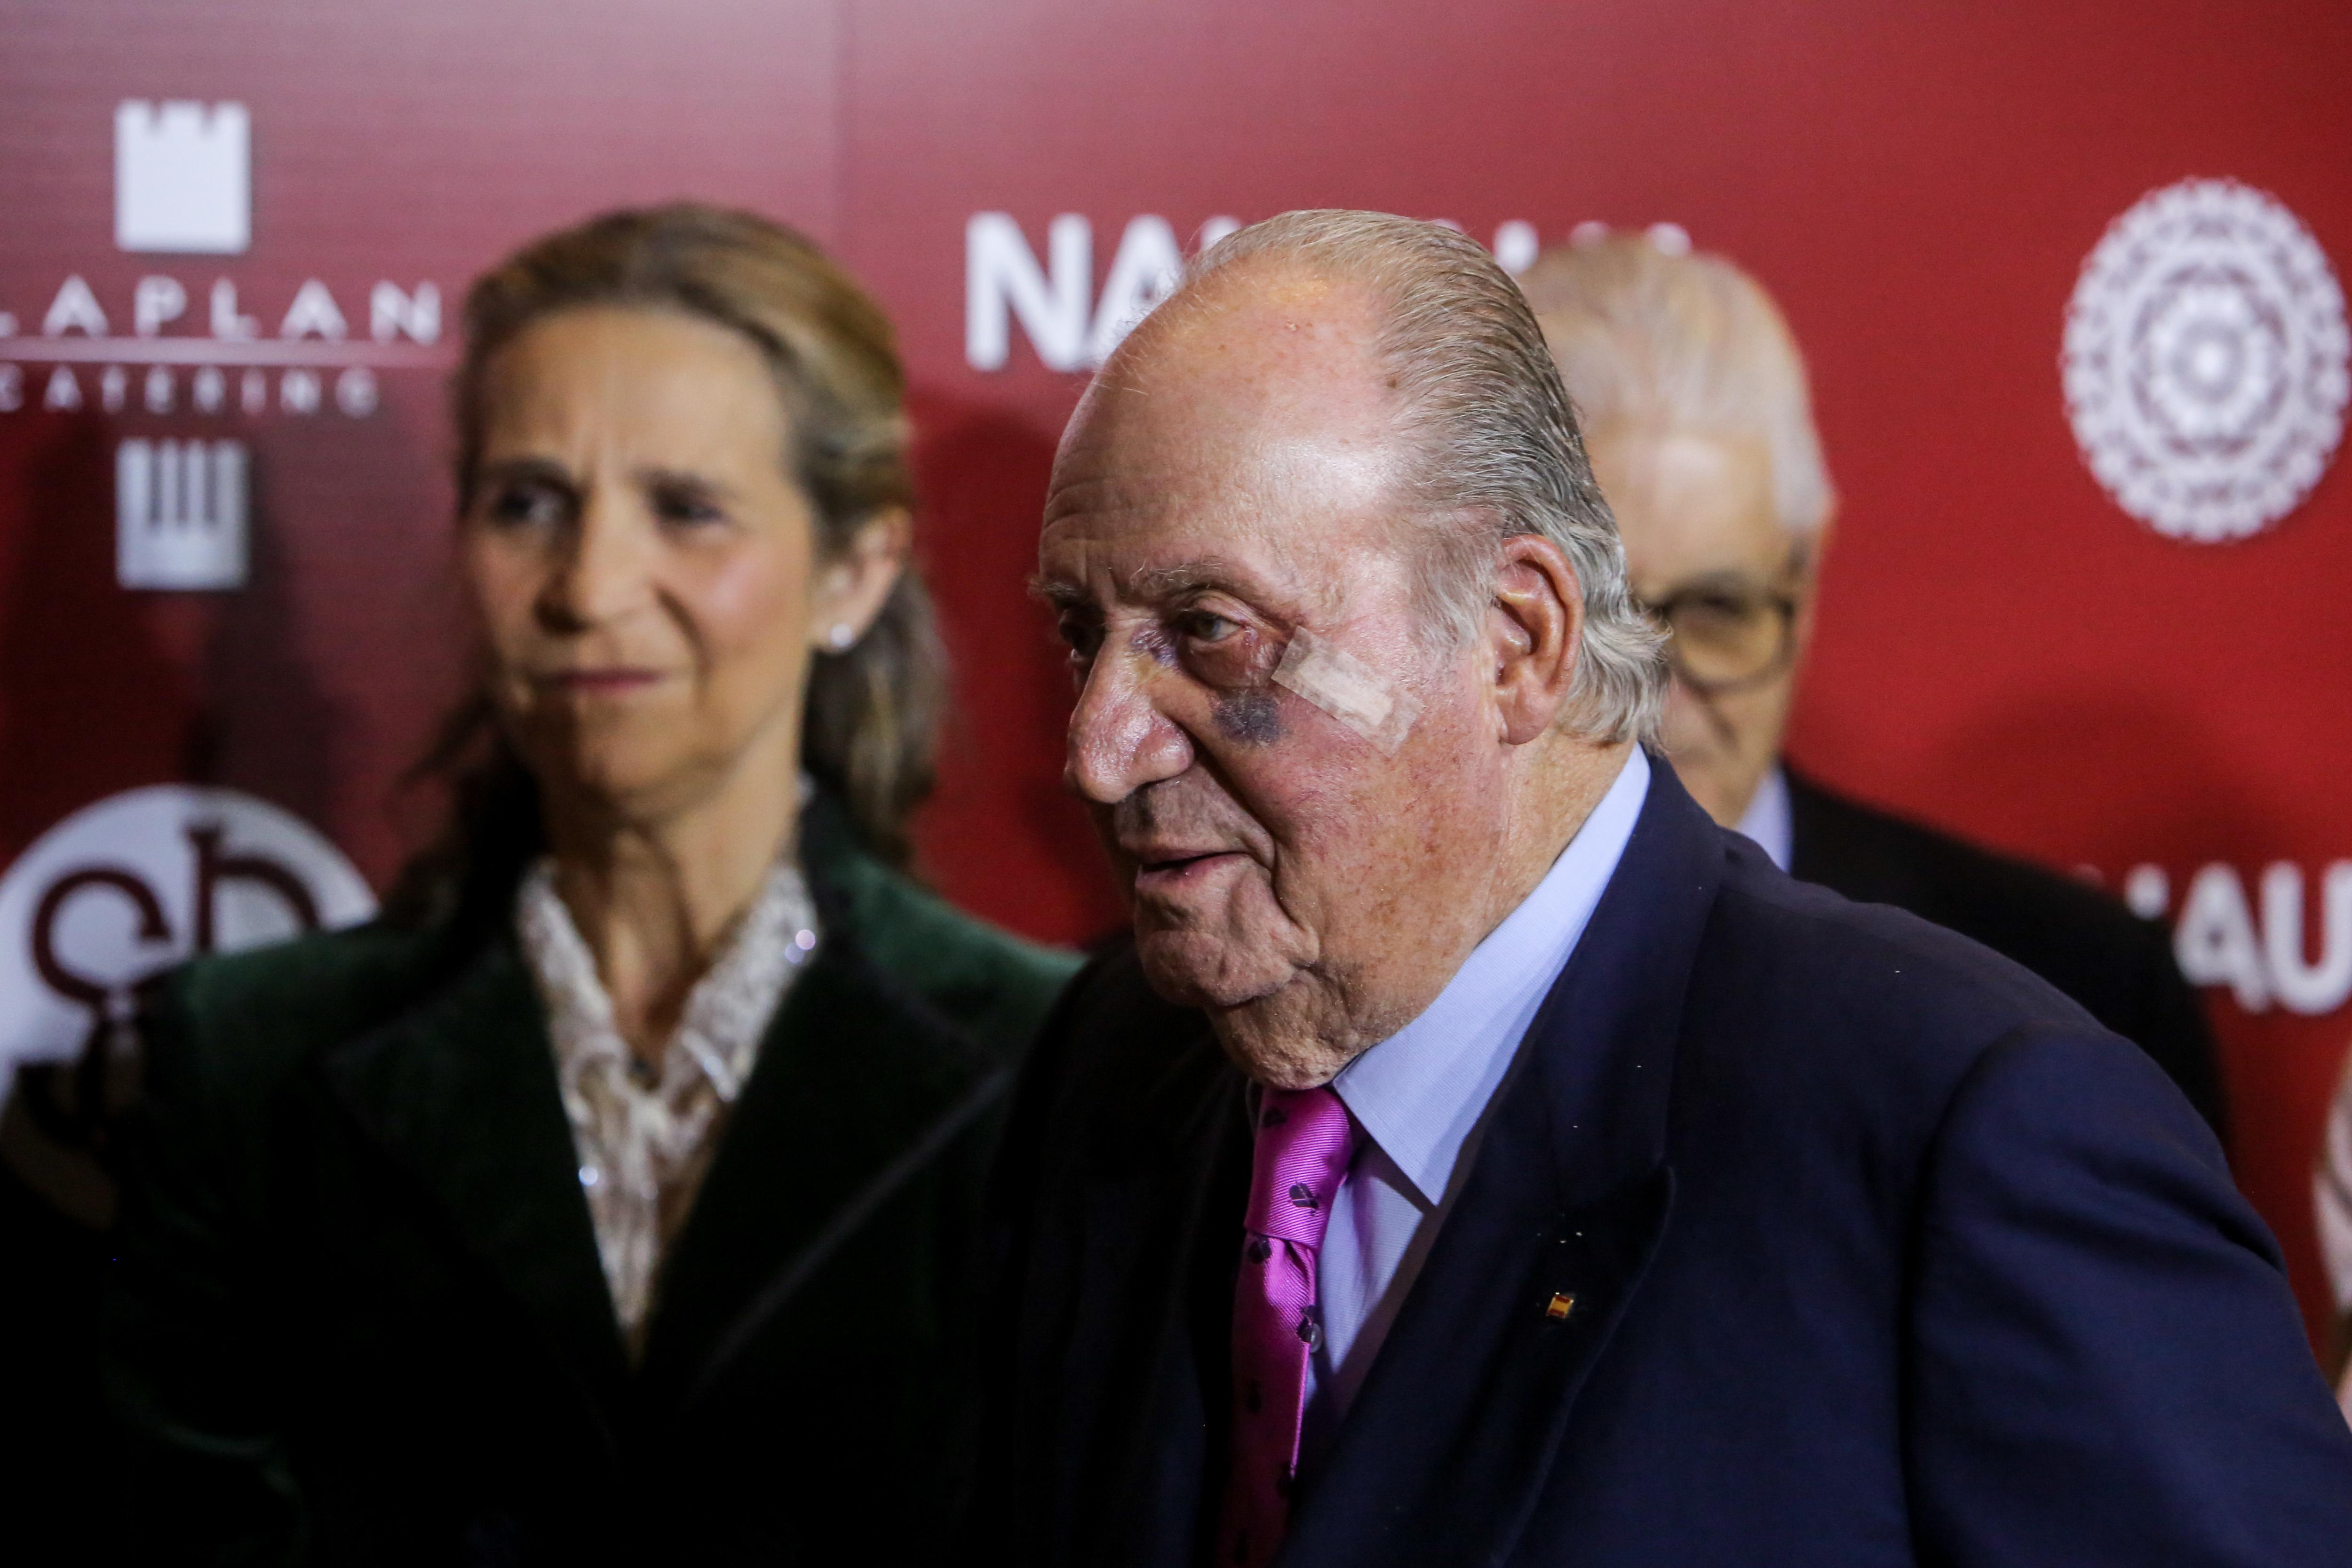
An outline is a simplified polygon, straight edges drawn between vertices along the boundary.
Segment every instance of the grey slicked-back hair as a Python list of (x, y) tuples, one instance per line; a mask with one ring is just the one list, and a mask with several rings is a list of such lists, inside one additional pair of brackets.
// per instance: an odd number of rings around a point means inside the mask
[(1660, 631), (1631, 603), (1617, 525), (1593, 479), (1570, 404), (1540, 328), (1511, 278), (1475, 242), (1440, 225), (1367, 211), (1310, 210), (1287, 213), (1235, 232), (1192, 258), (1164, 309), (1177, 305), (1205, 279), (1249, 262), (1287, 265), (1367, 289), (1382, 316), (1378, 348), (1401, 395), (1405, 430), (1422, 455), (1409, 502), (1426, 539), (1423, 606), (1430, 626), (1455, 648), (1475, 635), (1493, 591), (1496, 548), (1508, 538), (1536, 534), (1557, 545), (1573, 567), (1582, 594), (1583, 626), (1566, 724), (1603, 743), (1654, 740), (1667, 679)]

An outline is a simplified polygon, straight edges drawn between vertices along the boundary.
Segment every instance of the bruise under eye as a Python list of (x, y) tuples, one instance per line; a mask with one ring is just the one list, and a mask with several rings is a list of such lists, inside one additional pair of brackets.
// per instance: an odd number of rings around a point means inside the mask
[(1282, 737), (1278, 694), (1269, 686), (1238, 691), (1217, 699), (1212, 706), (1212, 716), (1221, 733), (1235, 742), (1256, 746), (1269, 745)]

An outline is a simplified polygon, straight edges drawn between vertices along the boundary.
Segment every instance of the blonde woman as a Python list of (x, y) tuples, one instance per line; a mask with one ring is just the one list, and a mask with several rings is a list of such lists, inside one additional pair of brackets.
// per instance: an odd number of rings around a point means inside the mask
[(879, 310), (806, 240), (754, 216), (678, 206), (616, 215), (534, 242), (475, 285), (456, 387), (460, 571), (478, 628), (481, 679), (433, 759), (456, 784), (453, 830), (410, 874), (376, 925), (184, 969), (151, 995), (149, 1102), (129, 1181), (112, 1315), (112, 1384), (131, 1434), (129, 1518), (142, 1561), (273, 1563), (887, 1563), (936, 1560), (961, 1474), (974, 1209), (1004, 1077), (1071, 965), (953, 912), (903, 875), (906, 816), (928, 785), (941, 654), (912, 568), (902, 373)]

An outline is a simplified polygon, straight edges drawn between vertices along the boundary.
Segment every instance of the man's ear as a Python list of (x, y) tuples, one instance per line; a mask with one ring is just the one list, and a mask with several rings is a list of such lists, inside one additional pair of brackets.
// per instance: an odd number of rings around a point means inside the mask
[(1573, 568), (1557, 545), (1537, 535), (1518, 535), (1506, 541), (1499, 548), (1486, 627), (1487, 652), (1492, 660), (1495, 699), (1505, 741), (1515, 745), (1529, 743), (1555, 727), (1569, 701), (1580, 655), (1583, 612), (1581, 588)]
[(814, 647), (837, 654), (855, 645), (869, 628), (906, 566), (912, 550), (911, 517), (904, 508), (888, 508), (876, 514), (859, 526), (845, 548), (819, 565), (808, 635)]

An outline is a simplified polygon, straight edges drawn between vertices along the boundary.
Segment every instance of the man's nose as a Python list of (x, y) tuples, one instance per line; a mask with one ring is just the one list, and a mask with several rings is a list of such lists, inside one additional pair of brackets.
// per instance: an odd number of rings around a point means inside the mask
[(583, 504), (540, 595), (539, 608), (543, 619), (562, 629), (583, 629), (614, 621), (637, 607), (650, 594), (650, 563), (645, 533), (625, 508), (593, 494)]
[(1132, 655), (1104, 650), (1089, 670), (1069, 721), (1065, 781), (1072, 792), (1091, 802), (1111, 805), (1150, 784), (1181, 775), (1192, 763), (1191, 738), (1153, 702), (1150, 675), (1158, 668)]

